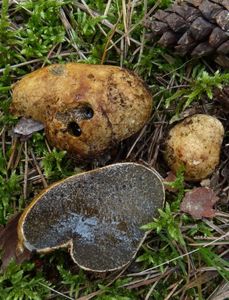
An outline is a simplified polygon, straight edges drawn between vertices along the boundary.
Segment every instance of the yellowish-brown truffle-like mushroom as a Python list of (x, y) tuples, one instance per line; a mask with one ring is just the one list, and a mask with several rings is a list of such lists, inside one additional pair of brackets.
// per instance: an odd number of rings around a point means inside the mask
[(152, 108), (152, 98), (149, 92), (140, 78), (132, 72), (115, 66), (93, 65), (73, 63), (69, 63), (64, 65), (52, 65), (35, 71), (21, 79), (13, 88), (13, 99), (11, 107), (11, 112), (16, 115), (31, 118), (44, 124), (46, 133), (49, 140), (52, 145), (73, 153), (80, 158), (89, 158), (98, 156), (107, 149), (140, 130), (148, 120), (150, 116)]
[(222, 123), (214, 117), (203, 114), (197, 114), (186, 118), (181, 122), (176, 125), (170, 130), (166, 141), (165, 158), (169, 166), (173, 172), (177, 172), (181, 166), (185, 166), (185, 179), (191, 181), (198, 181), (203, 179), (210, 175), (215, 169), (219, 162), (221, 146), (224, 134), (224, 129)]

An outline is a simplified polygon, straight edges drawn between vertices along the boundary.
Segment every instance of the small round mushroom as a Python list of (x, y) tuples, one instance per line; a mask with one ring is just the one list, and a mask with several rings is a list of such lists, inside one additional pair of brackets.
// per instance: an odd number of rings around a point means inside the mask
[(172, 171), (176, 173), (181, 166), (184, 166), (185, 170), (185, 179), (191, 181), (199, 181), (210, 175), (215, 169), (219, 162), (221, 145), (223, 140), (224, 130), (222, 123), (214, 117), (203, 114), (197, 114), (186, 118), (175, 126), (170, 130), (166, 141), (165, 158)]
[(57, 148), (66, 150), (72, 153), (77, 157), (83, 159), (93, 158), (99, 155), (109, 148), (132, 135), (141, 129), (148, 120), (150, 116), (152, 108), (152, 97), (142, 80), (134, 73), (116, 66), (80, 64), (76, 63), (70, 63), (63, 65), (52, 65), (35, 71), (21, 79), (13, 88), (13, 99), (11, 107), (11, 112), (17, 116), (31, 118), (44, 124), (47, 137), (51, 144)]
[(139, 228), (143, 225), (150, 222), (157, 214), (158, 208), (162, 208), (165, 194), (163, 184), (157, 172), (139, 164), (133, 163), (118, 163), (88, 172), (75, 175), (54, 184), (34, 199), (24, 212), (19, 220), (18, 231), (19, 242), (18, 249), (22, 250), (25, 246), (30, 252), (34, 250), (43, 253), (62, 247), (69, 247), (72, 260), (85, 270), (100, 272), (116, 270), (125, 266), (134, 258), (147, 233)]

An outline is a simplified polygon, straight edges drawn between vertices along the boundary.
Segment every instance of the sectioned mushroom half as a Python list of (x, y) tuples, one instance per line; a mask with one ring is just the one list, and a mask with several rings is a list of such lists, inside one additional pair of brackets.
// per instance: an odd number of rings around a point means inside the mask
[(140, 130), (148, 120), (150, 116), (152, 108), (152, 97), (142, 80), (138, 76), (132, 72), (115, 66), (69, 63), (64, 65), (52, 65), (35, 71), (22, 78), (13, 88), (13, 99), (11, 107), (11, 112), (17, 116), (31, 118), (44, 124), (47, 137), (51, 144), (57, 148), (64, 149), (75, 154), (79, 158), (89, 158), (98, 156), (107, 149)]
[(47, 252), (62, 247), (68, 247), (72, 258), (82, 269), (99, 272), (116, 270), (128, 264), (133, 258), (146, 236), (145, 232), (139, 228), (150, 221), (157, 215), (158, 208), (162, 208), (165, 194), (162, 182), (156, 171), (136, 163), (118, 163), (91, 171), (72, 176), (54, 184), (38, 196), (25, 210), (19, 221), (18, 230), (19, 243), (18, 248), (22, 250), (25, 246), (29, 251)]
[(185, 169), (185, 179), (191, 181), (198, 181), (203, 179), (210, 175), (215, 169), (219, 162), (220, 156), (220, 152), (224, 134), (224, 128), (221, 122), (214, 117), (203, 114), (196, 114), (184, 119), (184, 120), (177, 124), (170, 130), (166, 141), (165, 158), (169, 166), (175, 174), (182, 165)]

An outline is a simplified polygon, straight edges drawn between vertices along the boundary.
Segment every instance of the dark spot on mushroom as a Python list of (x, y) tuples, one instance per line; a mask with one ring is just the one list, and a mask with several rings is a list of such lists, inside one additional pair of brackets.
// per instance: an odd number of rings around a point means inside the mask
[(123, 221), (117, 224), (117, 228), (121, 231), (128, 232), (128, 227), (126, 223), (126, 222)]
[(119, 104), (120, 106), (125, 107), (127, 102), (127, 100), (125, 96), (122, 92), (120, 92), (116, 84), (112, 83), (109, 83), (107, 91), (107, 96), (110, 102), (115, 102)]
[(126, 80), (130, 87), (131, 85), (132, 87), (132, 81), (130, 80)]
[(65, 70), (65, 66), (63, 65), (55, 65), (51, 67), (49, 68), (51, 69), (49, 69), (52, 74), (56, 76), (60, 76), (63, 75)]
[(185, 119), (183, 121), (184, 126), (188, 126), (193, 124), (193, 120), (189, 118)]
[(79, 126), (76, 122), (73, 121), (69, 123), (67, 127), (67, 131), (72, 135), (78, 137), (80, 136), (82, 132), (81, 131), (80, 127)]
[(76, 100), (80, 100), (82, 96), (81, 94), (76, 94), (75, 98)]
[(84, 112), (83, 113), (85, 117), (85, 119), (91, 119), (93, 117), (94, 113), (93, 109), (91, 107), (87, 106), (85, 106), (84, 108), (83, 106)]
[(88, 76), (89, 79), (95, 79), (94, 75), (90, 73)]
[(70, 117), (76, 121), (83, 120), (87, 120), (91, 119), (94, 115), (94, 111), (93, 110), (89, 105), (85, 104), (84, 104), (80, 106), (75, 108), (71, 111), (68, 113), (72, 116)]

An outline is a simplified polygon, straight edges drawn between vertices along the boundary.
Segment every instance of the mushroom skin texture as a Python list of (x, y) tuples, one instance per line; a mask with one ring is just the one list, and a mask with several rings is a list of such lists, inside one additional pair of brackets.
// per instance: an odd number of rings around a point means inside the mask
[(158, 215), (158, 209), (163, 207), (165, 195), (163, 183), (157, 172), (142, 165), (134, 163), (119, 163), (72, 176), (54, 184), (35, 198), (22, 214), (18, 224), (18, 250), (23, 251), (24, 248), (42, 253), (48, 252), (61, 247), (68, 247), (73, 261), (85, 270), (100, 272), (117, 270), (125, 266), (133, 259), (148, 233), (139, 228), (148, 223)]
[(173, 172), (176, 173), (182, 165), (185, 169), (184, 175), (186, 180), (191, 181), (199, 181), (207, 177), (212, 174), (219, 162), (220, 156), (220, 151), (224, 134), (224, 128), (221, 122), (214, 117), (203, 114), (196, 114), (186, 118), (182, 121), (174, 126), (169, 132), (165, 145), (165, 159)]
[(18, 117), (25, 116), (23, 117), (31, 118), (44, 124), (47, 137), (50, 143), (57, 148), (66, 150), (74, 154), (79, 158), (89, 158), (98, 156), (106, 150), (132, 135), (140, 130), (148, 120), (151, 114), (152, 106), (152, 97), (142, 80), (135, 73), (119, 67), (104, 65), (95, 65), (72, 63), (64, 64), (55, 64), (37, 70), (23, 77), (13, 88), (13, 100), (11, 106), (11, 112)]

